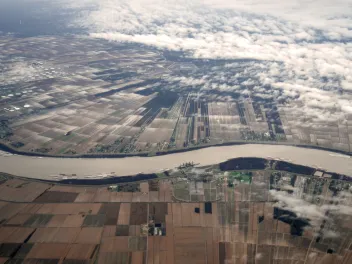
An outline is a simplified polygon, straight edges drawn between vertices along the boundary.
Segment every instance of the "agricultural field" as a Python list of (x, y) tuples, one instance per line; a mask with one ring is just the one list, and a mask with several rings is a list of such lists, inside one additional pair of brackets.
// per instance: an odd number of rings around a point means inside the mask
[[(53, 36), (49, 37), (21, 39), (5, 38), (1, 47), (0, 84), (0, 142), (17, 151), (51, 155), (108, 154), (128, 154), (149, 153), (153, 155), (161, 151), (167, 151), (232, 142), (263, 142), (310, 145), (350, 152), (351, 144), (352, 116), (345, 116), (347, 122), (335, 121), (323, 124), (310, 119), (310, 126), (297, 122), (302, 116), (298, 105), (282, 104), (270, 99), (261, 99), (249, 94), (245, 95), (236, 89), (229, 92), (210, 89), (212, 84), (197, 80), (206, 74), (230, 74), (227, 64), (221, 61), (215, 62), (216, 66), (194, 59), (176, 59), (172, 54), (146, 47), (137, 47), (133, 45), (117, 44), (76, 37), (57, 38)], [(239, 79), (228, 78), (226, 85), (249, 89), (249, 85), (240, 85), (243, 81), (251, 77), (244, 71)], [(239, 68), (250, 69), (250, 63), (234, 61), (233, 64), (237, 72)]]
[[(212, 263), (216, 264), (239, 263), (280, 263), (284, 262), (307, 263), (350, 263), (352, 259), (351, 242), (352, 217), (347, 209), (351, 204), (351, 181), (336, 175), (310, 168), (277, 161), (253, 162), (258, 167), (266, 165), (263, 169), (241, 170), (249, 160), (238, 159), (207, 167), (195, 167), (185, 163), (178, 171), (149, 180), (104, 186), (64, 184), (32, 181), (4, 175), (0, 180), (0, 263), (44, 262), (57, 263), (128, 263), (135, 264)], [(231, 167), (241, 167), (237, 171)]]

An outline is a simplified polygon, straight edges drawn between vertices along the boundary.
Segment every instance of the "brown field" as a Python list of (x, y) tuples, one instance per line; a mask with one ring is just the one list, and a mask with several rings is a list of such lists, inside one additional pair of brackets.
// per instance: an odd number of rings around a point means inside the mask
[(21, 213), (35, 214), (42, 206), (42, 204), (27, 204), (21, 211)]
[(110, 192), (105, 188), (103, 189), (98, 189), (98, 190), (95, 195), (94, 200), (94, 202), (109, 202), (110, 200)]
[(66, 218), (70, 215), (54, 215), (47, 224), (46, 227), (62, 227), (64, 225)]
[(166, 237), (154, 236), (156, 237), (148, 237), (148, 263), (170, 263), (167, 260), (168, 254), (167, 250), (171, 250), (167, 248), (167, 241)]
[(73, 243), (75, 240), (80, 231), (80, 228), (64, 228), (60, 227), (62, 228), (58, 228), (58, 232), (55, 235), (53, 239), (54, 240), (49, 242), (66, 243)]
[(159, 192), (157, 191), (150, 191), (149, 194), (149, 201), (152, 202), (158, 202), (159, 200)]
[(63, 192), (77, 193), (84, 192), (89, 190), (89, 188), (85, 188), (73, 186), (61, 185), (55, 185), (50, 188), (50, 191)]
[(119, 214), (120, 207), (120, 203), (107, 203), (103, 204), (99, 211), (99, 214), (104, 214), (106, 217), (105, 221), (105, 225), (114, 225), (118, 222), (117, 221)]
[(145, 252), (134, 252), (132, 253), (131, 264), (144, 264), (145, 262), (146, 255)]
[(151, 128), (147, 128), (141, 135), (138, 140), (138, 142), (142, 142), (155, 143), (164, 142), (164, 141), (168, 142), (170, 139), (172, 135), (173, 131), (173, 129), (167, 129)]
[(123, 201), (122, 200), (122, 193), (118, 192), (112, 192), (110, 197), (110, 201), (114, 203), (119, 202)]
[(180, 203), (172, 203), (172, 212), (173, 226), (182, 226), (183, 217), (182, 214), (182, 204)]
[(0, 227), (0, 243), (23, 243), (23, 241), (36, 229), (31, 228), (21, 227)]
[(129, 236), (128, 245), (129, 250), (134, 252), (135, 251), (143, 251), (147, 250), (147, 237), (139, 236)]
[(30, 239), (30, 242), (35, 243), (73, 243), (80, 231), (80, 228), (37, 228), (35, 232)]
[(129, 225), (130, 219), (131, 204), (127, 203), (121, 203), (120, 207), (118, 220), (117, 223), (119, 225)]
[(26, 205), (27, 204), (12, 204), (11, 203), (4, 205), (0, 210), (0, 221), (4, 219), (8, 219), (16, 214), (22, 210)]
[(148, 126), (151, 128), (162, 128), (171, 129), (173, 130), (176, 124), (176, 121), (178, 120), (172, 119), (165, 119), (155, 118), (151, 124)]
[(96, 192), (94, 191), (87, 191), (89, 192), (85, 192), (79, 193), (75, 201), (76, 202), (83, 202), (81, 203), (88, 202), (93, 202), (94, 200), (94, 196), (95, 198)]
[(51, 220), (52, 216), (51, 214), (33, 214), (24, 224), (24, 226), (31, 227), (45, 227), (50, 220)]
[(65, 219), (61, 226), (62, 227), (78, 227), (82, 226), (84, 220), (84, 216), (82, 215), (68, 215)]
[(42, 136), (54, 139), (56, 138), (63, 137), (61, 136), (65, 135), (66, 131), (61, 129), (55, 128), (48, 130), (46, 132), (39, 134)]
[(129, 228), (129, 236), (140, 236), (141, 234), (141, 229), (140, 225), (130, 225)]
[[(190, 263), (223, 264), (248, 263), (252, 264), (305, 263), (335, 263), (350, 264), (352, 256), (350, 234), (340, 234), (345, 237), (342, 243), (339, 239), (331, 240), (324, 238), (317, 243), (313, 229), (306, 229), (301, 236), (291, 236), (291, 225), (273, 218), (272, 198), (267, 195), (261, 196), (269, 200), (257, 202), (247, 201), (253, 197), (248, 186), (240, 185), (227, 191), (223, 201), (211, 202), (212, 213), (205, 213), (205, 202), (177, 202), (168, 197), (173, 187), (169, 180), (137, 184), (141, 187), (141, 192), (110, 192), (104, 187), (49, 186), (48, 195), (55, 193), (54, 197), (65, 196), (69, 193), (77, 195), (75, 201), (55, 203), (49, 203), (50, 199), (41, 198), (40, 203), (17, 203), (0, 201), (0, 262), (12, 258), (7, 264), (12, 264), (15, 259), (26, 259), (25, 263), (43, 263), (43, 259), (66, 264), (110, 263), (133, 264), (186, 264)], [(28, 185), (25, 180), (10, 180), (7, 188), (21, 189)], [(330, 242), (342, 247), (336, 253), (326, 254)], [(349, 226), (349, 219), (340, 219), (343, 226)], [(146, 196), (155, 202), (141, 202)], [(108, 194), (110, 202), (102, 202)], [(195, 213), (195, 208), (199, 208), (199, 213)], [(98, 197), (98, 202), (92, 202)], [(263, 220), (257, 220), (264, 215)], [(153, 236), (155, 230), (158, 235)]]
[(42, 202), (49, 203), (65, 203), (74, 202), (76, 198), (78, 195), (78, 193), (67, 192), (51, 191), (47, 191), (36, 199), (35, 198), (35, 202), (37, 202), (44, 203)]
[(0, 201), (0, 202), (0, 209), (9, 203), (2, 201)]
[(128, 248), (129, 242), (128, 244), (129, 238), (128, 236), (119, 236), (117, 237), (106, 237), (102, 238), (100, 250), (100, 252), (104, 253), (107, 252), (129, 252), (129, 246)]
[(171, 186), (169, 182), (160, 182), (159, 180), (159, 201), (162, 202), (162, 201), (169, 202), (171, 201), (172, 194), (172, 190)]
[(132, 254), (131, 252), (107, 252), (105, 253), (100, 253), (99, 256), (98, 263), (101, 264), (121, 264), (130, 263)]
[(131, 231), (130, 229), (131, 229), (129, 225), (117, 225), (116, 228), (115, 235), (118, 236), (129, 236)]
[(122, 202), (128, 202), (128, 203), (132, 202), (133, 193), (131, 192), (122, 192)]
[(149, 186), (148, 182), (144, 182), (140, 183), (140, 189), (142, 193), (148, 193), (149, 191)]
[(149, 203), (149, 216), (153, 218), (156, 223), (165, 223), (165, 217), (168, 213), (168, 204), (166, 203)]
[(81, 259), (90, 259), (93, 257), (93, 253), (95, 252), (97, 245), (92, 244), (71, 244), (70, 247), (69, 251), (65, 258), (68, 259), (76, 259), (74, 260)]
[(84, 227), (102, 227), (106, 221), (106, 215), (100, 214), (96, 215), (89, 215), (85, 216), (85, 218), (83, 224)]
[(44, 204), (37, 212), (37, 213), (44, 214), (97, 214), (101, 206), (101, 204), (97, 203), (93, 204), (95, 203), (88, 204), (90, 203), (74, 204), (63, 204), (57, 203), (59, 204)]
[(53, 140), (47, 143), (46, 142), (46, 147), (52, 150), (49, 151), (50, 154), (61, 154), (64, 150), (68, 149), (74, 146), (71, 143), (62, 141), (60, 140)]
[(135, 202), (133, 203), (138, 202), (145, 201), (149, 200), (147, 198), (148, 196), (143, 194), (142, 192), (133, 192), (132, 195), (132, 202)]
[(103, 230), (103, 228), (97, 227), (85, 227), (83, 228), (82, 228), (77, 237), (75, 241), (75, 243), (82, 244), (99, 244), (100, 242)]
[(186, 227), (189, 226), (200, 226), (200, 214), (195, 213), (194, 211), (196, 207), (200, 207), (199, 203), (183, 203), (181, 206), (182, 222), (182, 226)]
[(5, 185), (4, 184), (0, 185), (0, 198), (1, 200), (5, 200), (17, 202), (31, 202), (37, 197), (50, 187), (51, 186), (47, 184), (39, 183), (17, 182), (17, 184), (13, 184), (9, 186)]
[(30, 252), (28, 253), (27, 258), (44, 259), (60, 259), (66, 256), (66, 255), (70, 249), (70, 247), (68, 244), (56, 243), (36, 243), (32, 248)]
[(129, 224), (132, 225), (140, 225), (148, 222), (148, 204), (144, 203), (131, 203), (130, 216), (130, 220)]
[(204, 240), (204, 236), (203, 229), (198, 227), (185, 227), (181, 228), (174, 228), (175, 244), (175, 264), (183, 264), (189, 262), (198, 264), (202, 264), (206, 262), (206, 245)]
[(110, 226), (104, 226), (102, 237), (114, 237), (116, 234), (116, 226), (114, 225)]
[(85, 121), (82, 125), (86, 125), (82, 128), (78, 130), (76, 130), (76, 133), (85, 135), (86, 136), (91, 136), (97, 133), (103, 129), (106, 128), (106, 125), (91, 124), (87, 125), (85, 124), (89, 124), (87, 123), (94, 121), (92, 119), (88, 120), (82, 120)]
[(24, 224), (31, 216), (30, 214), (17, 214), (8, 221), (7, 220), (6, 225), (13, 226), (20, 226)]

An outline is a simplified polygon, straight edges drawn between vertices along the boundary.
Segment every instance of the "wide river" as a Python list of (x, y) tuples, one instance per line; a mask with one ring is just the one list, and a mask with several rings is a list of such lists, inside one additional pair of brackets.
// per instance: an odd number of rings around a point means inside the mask
[(247, 145), (237, 145), (231, 146), (211, 147), (192, 151), (161, 156), (149, 157), (106, 158), (96, 159), (42, 158), (14, 155), (7, 155), (3, 152), (0, 157), (0, 172), (2, 172), (25, 177), (47, 179), (55, 179), (54, 175), (64, 174), (69, 175), (76, 174), (78, 178), (115, 172), (113, 173), (118, 176), (133, 175), (141, 172), (146, 173), (158, 172), (163, 169), (176, 167), (183, 163), (192, 161), (201, 165), (207, 165), (216, 164), (227, 160), (233, 158), (243, 157), (280, 158), (293, 163), (315, 167), (320, 167), (326, 170), (352, 176), (352, 159), (350, 156), (342, 155), (327, 151), (289, 146), (249, 144)]

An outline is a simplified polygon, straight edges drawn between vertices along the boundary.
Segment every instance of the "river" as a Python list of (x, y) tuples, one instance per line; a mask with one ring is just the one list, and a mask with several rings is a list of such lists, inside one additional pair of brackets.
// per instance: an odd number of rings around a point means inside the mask
[(140, 173), (150, 173), (157, 172), (163, 169), (169, 169), (174, 168), (185, 162), (193, 162), (202, 165), (207, 165), (216, 164), (232, 158), (244, 157), (275, 158), (280, 158), (292, 163), (314, 167), (319, 167), (329, 171), (352, 176), (352, 157), (338, 154), (328, 151), (290, 146), (249, 144), (231, 146), (211, 147), (187, 152), (151, 157), (136, 157), (91, 159), (83, 158), (79, 159), (61, 158), (43, 158), (15, 155), (10, 155), (3, 152), (0, 157), (0, 172), (3, 172), (24, 177), (55, 180), (57, 175), (62, 174), (70, 175), (75, 174), (77, 178), (86, 178), (90, 176), (94, 177), (101, 175), (112, 173), (117, 176), (121, 176), (132, 175)]

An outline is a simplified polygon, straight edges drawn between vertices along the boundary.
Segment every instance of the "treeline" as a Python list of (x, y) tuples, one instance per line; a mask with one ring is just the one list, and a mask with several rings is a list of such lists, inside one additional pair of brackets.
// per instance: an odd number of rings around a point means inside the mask
[(61, 184), (84, 185), (109, 185), (127, 183), (142, 181), (155, 179), (159, 177), (155, 174), (138, 174), (134, 176), (129, 176), (115, 177), (99, 179), (67, 179), (59, 181), (57, 182)]
[(267, 161), (266, 159), (258, 158), (234, 158), (236, 159), (231, 159), (227, 161), (223, 162), (219, 164), (220, 170), (224, 171), (235, 170), (262, 170), (266, 168)]

